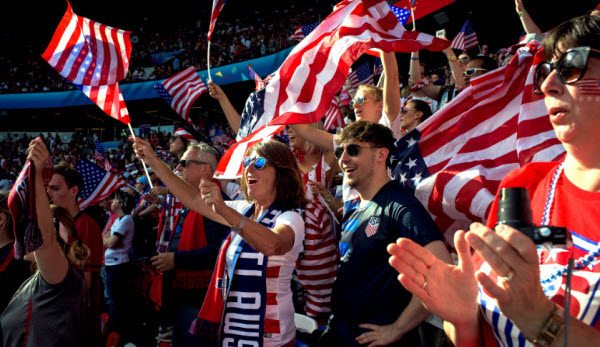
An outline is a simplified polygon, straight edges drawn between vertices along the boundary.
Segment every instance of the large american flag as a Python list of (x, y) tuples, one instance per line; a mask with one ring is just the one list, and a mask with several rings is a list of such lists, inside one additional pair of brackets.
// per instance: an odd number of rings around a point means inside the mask
[(211, 21), (209, 26), (208, 37), (208, 41), (210, 42), (213, 31), (218, 17), (220, 13), (221, 12), (225, 2), (225, 0), (213, 0), (213, 3), (211, 15)]
[(161, 97), (187, 122), (192, 125), (194, 125), (189, 115), (192, 106), (194, 102), (203, 92), (207, 91), (207, 87), (200, 78), (194, 67), (190, 67), (160, 83), (155, 84), (154, 88)]
[(372, 73), (368, 62), (361, 65), (353, 71), (348, 74), (348, 78), (350, 82), (353, 89), (357, 90), (361, 84), (374, 85), (374, 77)]
[(542, 96), (534, 95), (532, 83), (535, 66), (544, 59), (540, 43), (535, 42), (519, 49), (517, 55), (510, 64), (492, 71), (471, 81), (471, 86), (465, 89), (448, 104), (423, 123), (396, 142), (397, 149), (392, 157), (393, 177), (403, 183), (405, 187), (412, 191), (428, 210), (448, 240), (452, 243), (454, 231), (467, 227), (471, 222), (485, 220), (501, 180), (508, 172), (530, 162), (555, 160), (563, 155), (564, 149), (555, 136)]
[(70, 3), (67, 1), (68, 7), (42, 57), (62, 76), (77, 87), (106, 113), (126, 124), (130, 123), (129, 115), (117, 83), (125, 77), (127, 73), (131, 48), (129, 37), (131, 32), (115, 28), (96, 22), (84, 17), (80, 17), (73, 13)]
[(77, 161), (75, 168), (83, 178), (84, 186), (79, 193), (78, 200), (79, 207), (83, 209), (89, 205), (93, 205), (107, 198), (118, 189), (128, 184), (116, 175), (107, 171), (96, 165), (86, 160), (81, 159)]
[(248, 136), (245, 137), (240, 141), (235, 144), (225, 152), (218, 165), (215, 174), (216, 177), (231, 179), (236, 178), (241, 176), (243, 170), (242, 165), (242, 161), (248, 148), (254, 144), (271, 138), (283, 130), (285, 126), (284, 125), (272, 126), (267, 126), (265, 125), (260, 128)]
[(479, 46), (479, 43), (476, 34), (471, 25), (470, 20), (467, 20), (460, 31), (453, 40), (450, 47), (464, 51), (471, 48)]
[(255, 85), (256, 83), (255, 90), (263, 89), (266, 84), (262, 79), (252, 68), (250, 64), (248, 66), (249, 72), (249, 76), (250, 78), (255, 80)]
[(331, 101), (330, 106), (325, 115), (324, 125), (325, 131), (329, 131), (333, 130), (337, 128), (341, 128), (345, 127), (344, 119), (342, 115), (336, 98), (334, 97)]
[(291, 39), (300, 41), (310, 34), (319, 24), (320, 23), (316, 22), (314, 23), (303, 25), (299, 25), (296, 29), (295, 31), (290, 38)]

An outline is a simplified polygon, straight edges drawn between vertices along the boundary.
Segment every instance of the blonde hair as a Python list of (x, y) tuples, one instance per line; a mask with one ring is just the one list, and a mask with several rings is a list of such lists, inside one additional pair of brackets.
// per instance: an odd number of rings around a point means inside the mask
[[(315, 153), (320, 155), (324, 153), (324, 149), (314, 143), (307, 140), (306, 139), (304, 146), (304, 150), (306, 154), (311, 154)], [(324, 131), (324, 126), (322, 121), (316, 121), (318, 122), (311, 123), (308, 125), (312, 128)]]
[(383, 100), (383, 89), (375, 86), (373, 85), (363, 85), (365, 84), (358, 86), (357, 92), (362, 90), (371, 94), (375, 97), (375, 101), (378, 102)]

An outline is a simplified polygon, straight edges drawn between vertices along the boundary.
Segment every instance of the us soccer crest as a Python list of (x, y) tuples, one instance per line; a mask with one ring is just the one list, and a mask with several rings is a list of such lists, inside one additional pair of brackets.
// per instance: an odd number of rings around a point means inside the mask
[(368, 238), (374, 235), (377, 231), (379, 226), (380, 220), (380, 218), (378, 217), (371, 217), (369, 220), (367, 227), (365, 228), (365, 232)]

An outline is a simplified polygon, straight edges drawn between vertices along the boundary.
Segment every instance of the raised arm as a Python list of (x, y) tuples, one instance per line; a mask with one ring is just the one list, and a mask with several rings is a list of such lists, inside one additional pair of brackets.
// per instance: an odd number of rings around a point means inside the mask
[(38, 221), (38, 226), (42, 235), (43, 241), (43, 246), (34, 252), (34, 254), (39, 271), (46, 282), (50, 284), (57, 284), (63, 282), (68, 270), (68, 261), (62, 253), (57, 240), (57, 232), (54, 227), (53, 218), (48, 199), (43, 182), (42, 171), (49, 155), (48, 151), (42, 140), (34, 140), (30, 142), (28, 153), (28, 158), (31, 162), (35, 171), (35, 177), (36, 213)]
[(146, 164), (152, 168), (156, 174), (169, 190), (169, 193), (178, 198), (183, 204), (183, 205), (208, 218), (222, 224), (229, 225), (222, 217), (217, 214), (208, 206), (204, 202), (198, 193), (199, 187), (195, 187), (190, 184), (173, 173), (169, 167), (164, 164), (161, 160), (157, 158), (151, 146), (148, 142), (136, 137), (135, 139), (129, 138), (135, 141), (134, 145), (135, 153), (137, 158), (145, 160)]
[(391, 124), (393, 124), (401, 109), (401, 98), (399, 86), (399, 78), (397, 60), (394, 52), (382, 52), (382, 63), (385, 74), (385, 79), (383, 89), (383, 109)]
[(541, 30), (535, 23), (532, 19), (529, 14), (524, 7), (522, 0), (515, 0), (516, 11), (519, 16), (520, 20), (524, 29), (527, 34), (533, 33), (536, 34), (543, 35)]
[(293, 124), (288, 126), (293, 129), (296, 134), (305, 139), (323, 148), (328, 151), (333, 151), (334, 147), (333, 143), (334, 135), (328, 132), (321, 130), (313, 128), (307, 124)]
[(223, 91), (220, 86), (209, 80), (208, 85), (209, 95), (218, 101), (233, 131), (237, 134), (239, 130), (241, 122), (241, 116), (235, 109), (231, 103), (227, 96)]

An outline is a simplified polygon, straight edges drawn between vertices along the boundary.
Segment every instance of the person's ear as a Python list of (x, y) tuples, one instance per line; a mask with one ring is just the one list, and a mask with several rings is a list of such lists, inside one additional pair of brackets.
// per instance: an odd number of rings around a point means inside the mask
[(420, 120), (422, 118), (423, 114), (423, 112), (421, 111), (417, 111), (415, 117), (415, 119), (419, 119)]

